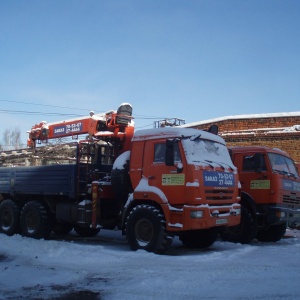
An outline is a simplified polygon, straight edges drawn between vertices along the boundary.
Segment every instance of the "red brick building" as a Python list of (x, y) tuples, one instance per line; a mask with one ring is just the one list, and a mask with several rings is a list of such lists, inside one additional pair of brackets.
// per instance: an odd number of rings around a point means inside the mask
[(203, 121), (190, 123), (183, 126), (186, 127), (201, 129), (208, 129), (210, 125), (215, 124), (219, 126), (219, 135), (223, 137), (229, 146), (258, 145), (281, 149), (288, 153), (296, 162), (300, 163), (300, 112), (292, 112), (290, 113), (280, 113), (260, 114), (244, 115), (230, 116)]

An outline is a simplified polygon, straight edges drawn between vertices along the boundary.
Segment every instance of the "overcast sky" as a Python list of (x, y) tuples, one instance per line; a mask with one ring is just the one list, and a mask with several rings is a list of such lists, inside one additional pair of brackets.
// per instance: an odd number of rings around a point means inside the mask
[(4, 128), (21, 128), (23, 143), (26, 139), (26, 130), (43, 119), (50, 122), (73, 118), (73, 115), (87, 115), (91, 109), (98, 113), (117, 108), (123, 102), (132, 103), (136, 129), (153, 128), (153, 121), (168, 117), (184, 118), (187, 123), (231, 115), (300, 111), (300, 0), (102, 0), (36, 0), (16, 1), (0, 0), (0, 141)]

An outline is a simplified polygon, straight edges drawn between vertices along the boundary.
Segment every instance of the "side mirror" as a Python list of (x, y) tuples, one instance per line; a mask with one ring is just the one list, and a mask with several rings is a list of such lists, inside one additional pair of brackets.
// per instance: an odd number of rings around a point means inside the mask
[(174, 141), (172, 140), (166, 140), (166, 147), (165, 160), (165, 164), (168, 166), (174, 166)]
[(183, 169), (183, 164), (182, 163), (178, 163), (177, 168), (177, 173), (182, 173)]

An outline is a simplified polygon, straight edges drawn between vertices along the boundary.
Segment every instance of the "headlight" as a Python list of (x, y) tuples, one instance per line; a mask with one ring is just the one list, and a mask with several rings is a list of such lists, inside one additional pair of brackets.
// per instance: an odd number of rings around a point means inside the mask
[(203, 216), (203, 211), (191, 211), (190, 213), (190, 217), (192, 218), (196, 218), (194, 219), (198, 218), (202, 218)]

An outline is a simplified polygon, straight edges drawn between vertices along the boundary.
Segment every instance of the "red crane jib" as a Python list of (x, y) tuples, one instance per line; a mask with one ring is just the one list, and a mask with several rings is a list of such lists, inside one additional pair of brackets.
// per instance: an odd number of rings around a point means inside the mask
[(121, 139), (125, 138), (126, 133), (133, 132), (133, 130), (128, 130), (127, 127), (132, 127), (131, 120), (132, 108), (130, 104), (122, 104), (119, 108), (117, 112), (112, 111), (102, 115), (96, 115), (92, 113), (87, 117), (82, 117), (75, 119), (46, 124), (48, 122), (43, 121), (33, 126), (29, 132), (29, 138), (27, 144), (31, 147), (35, 146), (36, 141), (42, 141), (46, 142), (50, 139), (65, 137), (76, 136), (84, 134), (88, 134), (90, 138), (93, 137), (114, 136)]

